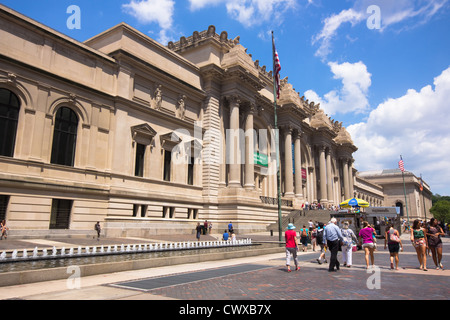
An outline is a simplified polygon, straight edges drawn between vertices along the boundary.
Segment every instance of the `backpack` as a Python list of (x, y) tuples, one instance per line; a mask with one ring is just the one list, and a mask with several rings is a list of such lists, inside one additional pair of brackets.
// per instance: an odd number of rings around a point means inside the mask
[(319, 229), (318, 231), (317, 229), (317, 233), (316, 240), (318, 244), (324, 243), (323, 242), (323, 230), (325, 229)]
[(307, 237), (306, 229), (302, 229), (301, 237), (302, 236), (303, 237)]

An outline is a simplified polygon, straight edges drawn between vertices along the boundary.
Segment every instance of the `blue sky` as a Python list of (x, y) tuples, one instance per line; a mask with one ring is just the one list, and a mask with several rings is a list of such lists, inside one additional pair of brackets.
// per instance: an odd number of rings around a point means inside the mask
[[(270, 31), (273, 30), (282, 67), (281, 77), (287, 77), (300, 94), (318, 103), (334, 119), (342, 122), (351, 134), (355, 144), (359, 149), (354, 155), (356, 168), (360, 171), (396, 168), (399, 156), (403, 156), (406, 170), (424, 178), (435, 194), (450, 195), (450, 47), (450, 0), (187, 0), (183, 1), (165, 0), (95, 0), (85, 1), (69, 0), (0, 0), (3, 4), (77, 40), (83, 41), (121, 22), (125, 22), (163, 44), (215, 25), (217, 32), (227, 31), (229, 38), (240, 36), (240, 42), (260, 65), (266, 65), (268, 70), (272, 70), (272, 57)], [(81, 29), (68, 29), (67, 22), (71, 14), (66, 11), (71, 4), (80, 7)]]

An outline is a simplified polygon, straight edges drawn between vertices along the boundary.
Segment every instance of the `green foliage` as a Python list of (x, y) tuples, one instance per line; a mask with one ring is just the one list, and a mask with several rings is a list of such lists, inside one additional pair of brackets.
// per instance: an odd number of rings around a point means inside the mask
[(432, 197), (432, 205), (436, 204), (438, 201), (443, 200), (450, 201), (450, 196), (442, 196), (438, 194), (433, 194)]
[(450, 221), (450, 201), (448, 200), (439, 200), (431, 207), (430, 211), (436, 219), (440, 221), (444, 221), (445, 223), (449, 223)]

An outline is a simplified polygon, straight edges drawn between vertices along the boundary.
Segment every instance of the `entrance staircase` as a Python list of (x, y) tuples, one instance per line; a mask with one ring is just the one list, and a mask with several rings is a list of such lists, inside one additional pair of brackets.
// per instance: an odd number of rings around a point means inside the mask
[[(304, 224), (307, 228), (309, 220), (320, 222), (327, 223), (331, 218), (330, 211), (326, 210), (292, 210), (288, 215), (282, 216), (281, 223), (282, 227), (282, 231), (285, 231), (289, 223), (293, 223), (297, 230), (302, 228)], [(266, 230), (276, 232), (278, 231), (278, 222), (268, 225)]]

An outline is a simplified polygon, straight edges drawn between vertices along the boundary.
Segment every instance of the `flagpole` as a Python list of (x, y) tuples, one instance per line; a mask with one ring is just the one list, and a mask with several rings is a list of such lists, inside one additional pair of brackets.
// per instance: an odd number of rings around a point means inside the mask
[(274, 122), (276, 150), (277, 184), (277, 194), (278, 216), (278, 225), (279, 241), (282, 242), (282, 231), (281, 198), (281, 183), (280, 170), (279, 161), (280, 163), (279, 154), (279, 133), (277, 121), (277, 85), (276, 81), (277, 81), (275, 65), (275, 54), (274, 35), (272, 30), (273, 58), (273, 75), (274, 109)]
[[(404, 193), (406, 209), (407, 215), (407, 217), (408, 225), (410, 221), (409, 218), (408, 206), (406, 192), (405, 182), (404, 173), (404, 169), (400, 171), (402, 171), (403, 184), (404, 192)], [(402, 157), (400, 154), (400, 158), (402, 162)]]

